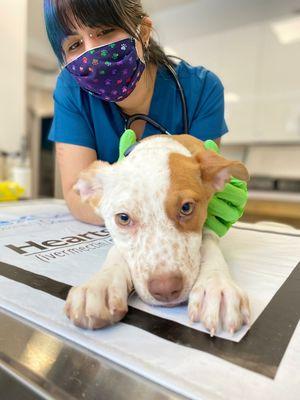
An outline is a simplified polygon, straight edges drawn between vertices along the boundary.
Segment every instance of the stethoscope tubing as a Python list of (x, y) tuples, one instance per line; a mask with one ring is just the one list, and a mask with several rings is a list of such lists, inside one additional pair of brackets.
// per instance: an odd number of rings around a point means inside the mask
[(171, 133), (167, 131), (164, 127), (154, 120), (148, 116), (144, 114), (134, 114), (127, 119), (126, 124), (126, 129), (130, 129), (130, 127), (134, 121), (139, 120), (143, 120), (149, 123), (153, 126), (159, 130), (163, 133), (169, 135), (171, 135)]

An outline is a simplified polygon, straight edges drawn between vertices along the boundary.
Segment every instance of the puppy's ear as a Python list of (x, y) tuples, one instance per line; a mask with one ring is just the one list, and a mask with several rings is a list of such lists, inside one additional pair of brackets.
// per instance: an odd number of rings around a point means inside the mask
[(211, 184), (214, 191), (221, 191), (224, 187), (226, 183), (230, 180), (231, 176), (247, 181), (249, 180), (249, 174), (244, 164), (239, 161), (230, 161), (210, 150), (206, 150), (202, 141), (190, 135), (183, 134), (181, 135), (173, 135), (172, 138), (179, 142), (189, 150), (193, 158), (199, 163), (201, 171), (201, 176), (203, 181)]
[(85, 203), (89, 203), (92, 207), (96, 207), (100, 202), (103, 192), (103, 175), (106, 170), (110, 167), (108, 163), (100, 161), (94, 161), (89, 167), (80, 172), (79, 177), (76, 183), (74, 184), (73, 189), (76, 193), (80, 195), (81, 201)]
[(249, 174), (244, 164), (239, 161), (234, 161), (228, 160), (214, 152), (210, 150), (201, 149), (194, 157), (200, 165), (201, 175), (203, 182), (210, 183), (215, 191), (222, 191), (226, 183), (230, 181), (231, 177), (234, 177), (242, 180), (249, 181)]

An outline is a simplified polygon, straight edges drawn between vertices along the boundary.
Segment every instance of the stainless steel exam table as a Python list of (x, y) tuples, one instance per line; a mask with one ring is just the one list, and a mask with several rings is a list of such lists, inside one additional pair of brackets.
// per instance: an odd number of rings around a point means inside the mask
[(91, 399), (104, 400), (123, 399), (171, 400), (184, 399), (180, 395), (174, 394), (162, 387), (149, 381), (142, 377), (64, 339), (4, 311), (0, 311), (0, 400), (58, 399)]

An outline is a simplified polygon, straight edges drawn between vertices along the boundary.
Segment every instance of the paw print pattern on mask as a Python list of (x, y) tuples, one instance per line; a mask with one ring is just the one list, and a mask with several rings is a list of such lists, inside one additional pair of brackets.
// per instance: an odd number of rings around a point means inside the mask
[(115, 102), (123, 100), (133, 91), (145, 68), (144, 62), (140, 60), (137, 54), (135, 43), (135, 39), (130, 38), (119, 41), (90, 50), (78, 57), (67, 65), (66, 68), (75, 79), (81, 88), (96, 97), (102, 100)]

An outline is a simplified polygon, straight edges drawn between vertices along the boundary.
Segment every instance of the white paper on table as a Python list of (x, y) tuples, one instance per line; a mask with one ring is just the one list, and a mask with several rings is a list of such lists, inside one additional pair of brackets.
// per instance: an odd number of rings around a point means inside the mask
[[(5, 208), (5, 212), (0, 210), (0, 261), (17, 266), (24, 269), (73, 286), (81, 284), (100, 268), (111, 245), (111, 238), (98, 238), (92, 233), (88, 235), (91, 239), (73, 245), (61, 246), (44, 251), (32, 249), (25, 249), (29, 254), (20, 255), (5, 246), (7, 245), (24, 246), (28, 240), (37, 243), (50, 240), (59, 240), (66, 237), (77, 236), (91, 232), (99, 232), (102, 228), (80, 222), (74, 219), (69, 213), (66, 206), (62, 204), (43, 204), (30, 206)], [(299, 258), (300, 238), (273, 234), (267, 234), (244, 230), (232, 229), (221, 241), (221, 247), (230, 267), (233, 278), (249, 294), (252, 312), (252, 323), (257, 319), (277, 291), (295, 267)], [(207, 332), (202, 323), (191, 323), (188, 318), (186, 305), (170, 308), (148, 306), (135, 295), (130, 297), (129, 304), (134, 307), (159, 317), (171, 320), (200, 331)], [(225, 332), (218, 332), (216, 336), (237, 342), (246, 334), (248, 327), (244, 326), (241, 330), (233, 335), (229, 335)], [(83, 250), (76, 254), (69, 254), (70, 249)], [(20, 304), (24, 304), (24, 299), (19, 297)], [(247, 228), (247, 223), (241, 225)]]

